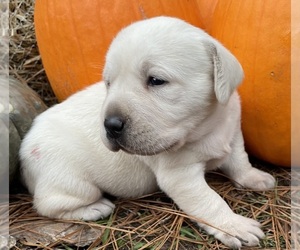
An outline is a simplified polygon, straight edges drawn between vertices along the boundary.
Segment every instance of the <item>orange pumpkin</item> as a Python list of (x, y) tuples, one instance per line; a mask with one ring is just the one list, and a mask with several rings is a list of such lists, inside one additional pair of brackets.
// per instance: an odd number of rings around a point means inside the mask
[(300, 111), (299, 113), (300, 107), (300, 102), (299, 98), (300, 88), (300, 44), (300, 12), (299, 14), (300, 2), (298, 1), (291, 1), (291, 25), (292, 35), (291, 40), (292, 38), (291, 44), (292, 48), (291, 53), (291, 69), (292, 75), (291, 79), (292, 84), (291, 91), (292, 117), (291, 122), (292, 144), (291, 142), (292, 150), (291, 156), (292, 162), (292, 166), (300, 166)]
[(113, 38), (120, 29), (135, 21), (160, 15), (166, 15), (178, 17), (187, 21), (197, 26), (201, 26), (199, 15), (196, 2), (192, 0), (134, 0), (130, 1), (118, 0), (91, 0), (87, 1), (79, 0), (36, 0), (35, 11), (35, 23), (36, 37), (44, 67), (52, 87), (59, 100), (63, 100), (73, 93), (97, 81), (101, 80), (101, 75), (106, 51)]
[(206, 31), (210, 31), (212, 23), (213, 15), (214, 15), (214, 11), (218, 2), (218, 0), (196, 0), (197, 5), (199, 10), (199, 14), (204, 27), (203, 29)]
[[(277, 165), (290, 166), (291, 162), (291, 70), (291, 49), (290, 45), (291, 41), (291, 2), (284, 0), (264, 0), (260, 1), (246, 0), (241, 1), (231, 0), (225, 1), (218, 1), (214, 12), (213, 19), (209, 32), (226, 46), (240, 60), (245, 72), (245, 80), (239, 89), (242, 102), (242, 127), (247, 150), (256, 157)], [(295, 164), (300, 165), (300, 161)]]

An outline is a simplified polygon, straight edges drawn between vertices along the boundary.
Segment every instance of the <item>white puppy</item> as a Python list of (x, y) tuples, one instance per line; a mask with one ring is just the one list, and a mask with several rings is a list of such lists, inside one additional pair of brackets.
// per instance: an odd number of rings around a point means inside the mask
[(134, 23), (120, 32), (112, 43), (107, 54), (104, 72), (104, 83), (98, 83), (72, 96), (64, 102), (49, 109), (38, 117), (23, 142), (20, 152), (24, 180), (29, 190), (34, 196), (34, 206), (40, 214), (55, 218), (93, 220), (108, 216), (115, 206), (101, 195), (106, 192), (119, 197), (136, 197), (156, 191), (158, 187), (171, 197), (184, 212), (209, 224), (197, 223), (205, 230), (230, 247), (239, 248), (243, 244), (251, 246), (257, 245), (259, 241), (264, 235), (258, 222), (235, 214), (221, 197), (209, 187), (204, 178), (205, 171), (220, 168), (240, 186), (258, 190), (266, 190), (274, 187), (274, 178), (270, 175), (252, 167), (245, 151), (240, 125), (240, 103), (236, 88), (242, 80), (243, 74), (242, 68), (234, 56), (217, 41), (201, 30), (178, 19), (165, 17), (158, 17)]

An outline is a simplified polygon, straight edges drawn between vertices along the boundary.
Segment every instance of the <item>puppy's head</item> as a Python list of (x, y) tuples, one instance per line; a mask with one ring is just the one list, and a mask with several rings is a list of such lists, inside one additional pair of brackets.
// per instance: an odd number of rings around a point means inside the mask
[(209, 116), (216, 105), (226, 105), (231, 95), (242, 79), (243, 73), (241, 66), (231, 53), (215, 40), (203, 31), (179, 19), (166, 17), (157, 17), (132, 24), (120, 32), (112, 43), (107, 54), (103, 77), (107, 87), (107, 94), (102, 113), (103, 126), (102, 131), (102, 138), (106, 146), (114, 151), (121, 149), (130, 153), (144, 155), (151, 155), (170, 150), (176, 150), (186, 143), (189, 136), (197, 127), (201, 126), (201, 122)]

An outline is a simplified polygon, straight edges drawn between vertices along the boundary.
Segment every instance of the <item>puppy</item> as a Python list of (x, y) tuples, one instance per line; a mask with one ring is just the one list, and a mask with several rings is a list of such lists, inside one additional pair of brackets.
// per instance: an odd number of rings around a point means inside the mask
[(273, 189), (275, 181), (272, 176), (252, 167), (245, 152), (240, 123), (240, 103), (236, 88), (243, 80), (243, 71), (237, 59), (217, 41), (201, 30), (179, 19), (167, 17), (157, 17), (135, 23), (122, 30), (113, 41), (107, 53), (103, 76), (105, 83), (97, 83), (74, 95), (62, 103), (51, 108), (36, 118), (32, 127), (22, 144), (20, 152), (24, 180), (29, 190), (34, 196), (34, 206), (41, 215), (57, 218), (70, 219), (95, 220), (108, 216), (114, 209), (113, 203), (101, 195), (105, 192), (122, 198), (136, 197), (150, 193), (160, 188), (187, 214), (207, 223), (198, 223), (202, 228), (230, 247), (239, 249), (242, 244), (249, 246), (257, 245), (264, 235), (258, 222), (234, 213), (220, 196), (208, 186), (204, 177), (205, 171), (220, 168), (239, 186), (257, 190)]

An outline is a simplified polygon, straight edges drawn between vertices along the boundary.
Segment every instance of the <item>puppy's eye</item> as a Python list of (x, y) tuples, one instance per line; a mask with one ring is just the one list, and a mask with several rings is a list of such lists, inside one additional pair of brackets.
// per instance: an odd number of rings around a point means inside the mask
[(148, 79), (148, 80), (147, 84), (153, 86), (162, 85), (168, 82), (166, 81), (165, 80), (150, 76)]
[(107, 87), (111, 86), (110, 85), (110, 82), (109, 81), (105, 81), (106, 88)]

